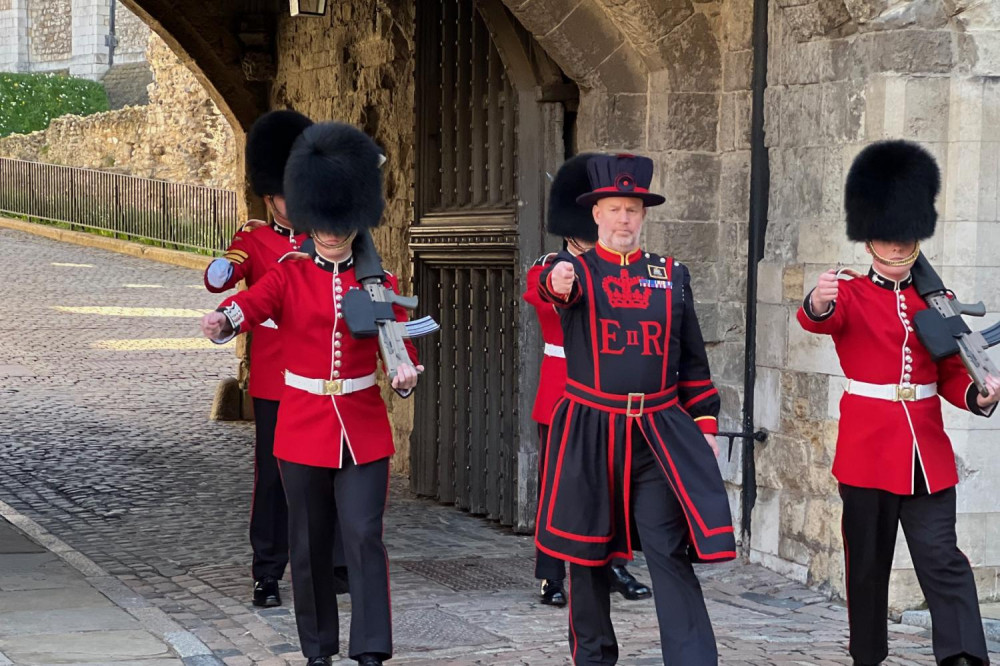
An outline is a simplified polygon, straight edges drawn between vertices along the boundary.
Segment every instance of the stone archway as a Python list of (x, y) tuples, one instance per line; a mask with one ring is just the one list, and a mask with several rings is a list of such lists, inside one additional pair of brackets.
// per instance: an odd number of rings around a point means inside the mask
[[(264, 86), (244, 73), (245, 46), (241, 45), (240, 36), (219, 27), (235, 24), (238, 17), (231, 3), (200, 3), (191, 1), (171, 2), (164, 0), (121, 0), (126, 7), (146, 22), (170, 47), (178, 57), (192, 72), (236, 129), (246, 130), (261, 113), (267, 110)], [(257, 34), (249, 17), (241, 27), (248, 39)]]
[[(692, 267), (703, 326), (723, 398), (726, 427), (736, 430), (742, 405), (745, 278), (748, 209), (751, 34), (751, 3), (741, 0), (503, 0), (509, 11), (534, 37), (538, 44), (580, 89), (574, 148), (636, 151), (650, 155), (657, 165), (654, 187), (668, 196), (667, 204), (651, 211), (644, 242), (658, 250), (669, 252)], [(414, 67), (415, 3), (411, 0), (352, 0), (330, 4), (326, 18), (291, 18), (282, 2), (214, 3), (207, 7), (190, 0), (125, 0), (190, 63), (238, 127), (245, 127), (265, 108), (293, 107), (315, 118), (343, 120), (366, 128), (390, 154), (386, 175), (387, 219), (376, 240), (386, 248), (405, 248), (414, 214)], [(392, 401), (397, 441), (406, 441), (412, 422), (411, 403)], [(410, 257), (398, 250), (386, 256), (386, 265), (407, 281), (410, 277)], [(737, 496), (741, 463), (738, 457), (723, 466)]]

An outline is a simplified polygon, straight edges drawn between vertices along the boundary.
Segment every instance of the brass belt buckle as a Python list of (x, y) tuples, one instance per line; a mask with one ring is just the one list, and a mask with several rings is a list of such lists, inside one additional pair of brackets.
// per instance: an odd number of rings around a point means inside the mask
[(324, 381), (324, 392), (328, 395), (337, 395), (341, 394), (343, 387), (342, 379), (336, 379), (332, 380)]
[[(629, 393), (627, 402), (626, 413), (626, 417), (642, 417), (644, 409), (645, 393)], [(633, 401), (638, 400), (638, 412), (633, 412)]]
[(914, 386), (910, 385), (905, 386), (901, 385), (895, 385), (895, 402), (906, 401), (914, 401), (916, 396), (916, 390)]

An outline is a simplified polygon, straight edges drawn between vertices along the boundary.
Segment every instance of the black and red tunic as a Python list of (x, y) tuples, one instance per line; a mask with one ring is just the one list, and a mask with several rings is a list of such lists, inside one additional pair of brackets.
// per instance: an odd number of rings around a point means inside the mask
[[(540, 276), (539, 295), (560, 309), (568, 371), (566, 392), (553, 412), (536, 531), (536, 543), (542, 551), (577, 564), (599, 566), (617, 557), (631, 558), (635, 540), (630, 515), (630, 475), (635, 426), (653, 450), (663, 472), (685, 512), (694, 553), (700, 561), (723, 561), (736, 558), (735, 539), (727, 495), (716, 460), (703, 435), (716, 432), (720, 400), (711, 379), (706, 351), (695, 313), (688, 269), (677, 261), (639, 250), (624, 256), (601, 245), (577, 258), (564, 252)], [(566, 299), (551, 291), (550, 272), (560, 259), (572, 262), (578, 279)]]

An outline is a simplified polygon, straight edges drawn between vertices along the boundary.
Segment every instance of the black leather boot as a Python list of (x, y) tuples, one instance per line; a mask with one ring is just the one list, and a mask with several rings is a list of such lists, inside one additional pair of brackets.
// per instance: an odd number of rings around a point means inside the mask
[(253, 589), (253, 593), (252, 602), (254, 606), (263, 607), (276, 607), (282, 604), (278, 587), (278, 582), (275, 578), (265, 577), (255, 581)]
[(540, 600), (542, 604), (560, 607), (565, 606), (567, 602), (562, 580), (549, 580), (547, 579), (542, 581), (540, 593)]
[(621, 594), (625, 598), (629, 600), (636, 600), (647, 599), (652, 596), (652, 592), (649, 587), (639, 582), (627, 569), (624, 565), (611, 566), (611, 586), (612, 590)]

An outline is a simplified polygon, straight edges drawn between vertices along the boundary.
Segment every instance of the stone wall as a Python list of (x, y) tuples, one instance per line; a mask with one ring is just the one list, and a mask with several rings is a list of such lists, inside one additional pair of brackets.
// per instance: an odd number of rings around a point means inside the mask
[(28, 59), (28, 37), (27, 12), (24, 4), (26, 0), (0, 0), (0, 35), (4, 35), (6, 39), (0, 40), (0, 71), (20, 71), (20, 64)]
[[(976, 328), (997, 320), (1000, 304), (994, 282), (1000, 274), (1000, 254), (994, 249), (998, 226), (998, 199), (1000, 92), (1000, 12), (995, 3), (919, 1), (902, 2), (821, 0), (807, 3), (773, 0), (770, 12), (771, 22), (767, 130), (772, 176), (766, 255), (760, 271), (757, 424), (772, 431), (768, 443), (759, 448), (757, 465), (760, 494), (753, 518), (752, 559), (838, 594), (843, 591), (843, 557), (839, 523), (840, 504), (830, 469), (836, 440), (838, 407), (845, 383), (830, 339), (803, 333), (793, 315), (820, 272), (838, 264), (866, 270), (868, 263), (863, 247), (846, 241), (842, 208), (843, 183), (847, 168), (861, 147), (881, 138), (905, 138), (921, 142), (937, 156), (944, 178), (937, 235), (923, 247), (949, 286), (965, 300), (984, 299), (991, 314)], [(960, 544), (974, 565), (982, 598), (996, 598), (1000, 553), (1000, 516), (996, 486), (1000, 465), (991, 452), (1000, 441), (999, 425), (946, 406), (946, 425), (955, 447), (960, 471), (958, 532)], [(896, 609), (922, 603), (901, 533), (896, 553), (891, 602)]]
[(63, 60), (72, 54), (71, 10), (72, 0), (55, 0), (51, 2), (31, 2), (28, 7), (28, 35), (32, 60), (39, 61)]
[(116, 3), (115, 30), (117, 41), (115, 52), (115, 64), (124, 63), (141, 62), (145, 59), (150, 30), (149, 26), (140, 18), (127, 9), (123, 4)]
[[(388, 158), (384, 171), (387, 206), (384, 225), (373, 234), (382, 253), (386, 268), (399, 276), (401, 288), (408, 291), (411, 277), (407, 247), (409, 226), (413, 220), (414, 139), (414, 5), (404, 0), (350, 0), (331, 4), (327, 17), (314, 19), (283, 16), (279, 21), (277, 74), (272, 86), (271, 108), (293, 108), (317, 120), (335, 120), (353, 124), (364, 129), (383, 147)], [(390, 390), (384, 389), (398, 450), (392, 464), (395, 471), (407, 471), (409, 462), (409, 435), (412, 424), (413, 400), (401, 400)]]
[(148, 57), (155, 79), (150, 88), (150, 104), (83, 117), (67, 116), (55, 119), (47, 129), (27, 135), (13, 135), (0, 140), (0, 156), (87, 168), (102, 169), (139, 176), (230, 189), (242, 190), (242, 167), (232, 129), (193, 75), (182, 65), (159, 37), (151, 34), (148, 38)]
[[(111, 0), (0, 0), (0, 67), (0, 71), (46, 72), (61, 71), (94, 80), (100, 79), (109, 68), (109, 48), (106, 40), (111, 28), (110, 14)], [(115, 30), (117, 39), (114, 60), (118, 65), (144, 62), (149, 27), (117, 0), (115, 5)]]

